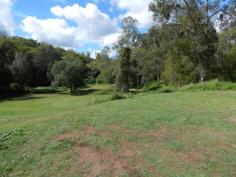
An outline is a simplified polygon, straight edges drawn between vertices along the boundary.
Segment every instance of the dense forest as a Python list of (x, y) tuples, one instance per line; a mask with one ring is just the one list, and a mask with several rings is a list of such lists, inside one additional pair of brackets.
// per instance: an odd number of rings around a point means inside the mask
[[(155, 0), (148, 6), (153, 15), (153, 25), (147, 32), (143, 33), (138, 30), (138, 21), (131, 17), (127, 17), (122, 20), (120, 35), (116, 43), (112, 46), (106, 47), (92, 59), (89, 54), (84, 54), (71, 50), (67, 50), (44, 43), (40, 43), (30, 39), (9, 36), (3, 32), (0, 35), (0, 93), (3, 94), (17, 92), (29, 92), (33, 87), (46, 86), (51, 86), (54, 90), (58, 87), (64, 87), (69, 88), (72, 93), (89, 83), (104, 83), (115, 84), (118, 90), (126, 92), (131, 88), (137, 88), (151, 82), (164, 85), (182, 86), (191, 83), (203, 82), (214, 79), (236, 82), (236, 2), (220, 0), (215, 1), (189, 0), (182, 0), (178, 1), (174, 0)], [(110, 53), (117, 53), (112, 57)]]

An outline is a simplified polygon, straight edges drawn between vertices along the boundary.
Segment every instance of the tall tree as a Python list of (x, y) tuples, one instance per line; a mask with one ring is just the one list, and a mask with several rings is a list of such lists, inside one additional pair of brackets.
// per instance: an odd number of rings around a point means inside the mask
[(61, 59), (61, 57), (57, 50), (52, 46), (47, 44), (41, 44), (41, 45), (33, 50), (33, 63), (36, 71), (35, 86), (49, 86), (51, 82), (51, 77), (50, 72), (52, 67), (55, 62)]
[(29, 89), (31, 85), (33, 80), (34, 72), (33, 64), (31, 59), (27, 53), (16, 53), (16, 55), (15, 59), (10, 67), (10, 69), (12, 73), (14, 82), (24, 86), (26, 90), (30, 90)]
[(131, 53), (131, 49), (128, 47), (126, 47), (122, 49), (120, 53), (120, 61), (119, 66), (120, 66), (119, 70), (119, 74), (118, 74), (116, 82), (117, 88), (123, 92), (128, 92), (129, 89), (131, 85), (130, 79), (131, 81), (131, 65), (130, 61)]
[(9, 67), (12, 63), (15, 57), (15, 47), (14, 43), (11, 42), (7, 36), (1, 36), (0, 39), (0, 87), (4, 87), (8, 86), (11, 82), (12, 80), (12, 76)]
[(219, 43), (217, 54), (218, 64), (219, 67), (222, 72), (223, 79), (235, 82), (236, 80), (236, 28), (233, 28), (220, 34), (220, 38)]
[(192, 49), (195, 54), (190, 58), (197, 64), (199, 81), (202, 82), (206, 78), (210, 78), (210, 75), (215, 62), (215, 58), (213, 57), (217, 49), (217, 34), (214, 25), (215, 20), (219, 15), (221, 13), (226, 15), (228, 7), (223, 0), (216, 0), (212, 1), (206, 0), (178, 0), (180, 1), (172, 0), (167, 1), (161, 0), (154, 0), (150, 5), (150, 9), (153, 13), (154, 17), (158, 17), (160, 19), (165, 20), (166, 23), (171, 24), (176, 24), (179, 28), (179, 38), (191, 38), (192, 42)]
[(130, 17), (126, 17), (122, 20), (121, 27), (121, 31), (117, 44), (115, 45), (115, 49), (118, 49), (118, 51), (123, 48), (126, 47), (131, 47), (129, 48), (136, 47), (140, 46), (141, 42), (141, 35), (139, 31), (138, 30), (138, 21), (132, 17), (128, 16)]
[(77, 89), (85, 85), (84, 78), (85, 80), (86, 74), (86, 70), (85, 66), (82, 61), (77, 60), (71, 61), (67, 61), (63, 60), (55, 63), (52, 68), (53, 81), (53, 86), (64, 86), (68, 88), (70, 88), (71, 93), (75, 93)]

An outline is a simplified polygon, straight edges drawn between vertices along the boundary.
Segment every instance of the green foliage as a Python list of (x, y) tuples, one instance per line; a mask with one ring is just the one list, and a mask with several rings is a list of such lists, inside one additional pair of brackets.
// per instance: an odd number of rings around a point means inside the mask
[(33, 64), (29, 55), (22, 53), (17, 53), (15, 59), (10, 67), (10, 69), (12, 73), (14, 82), (18, 83), (28, 88), (32, 85), (34, 73), (33, 66)]
[[(16, 84), (28, 91), (29, 91), (31, 87), (46, 86), (50, 86), (54, 79), (51, 73), (52, 67), (54, 63), (59, 61), (63, 59), (69, 63), (71, 62), (69, 70), (75, 70), (73, 64), (78, 65), (78, 63), (73, 60), (80, 60), (84, 66), (88, 64), (91, 60), (89, 55), (81, 54), (71, 50), (67, 51), (61, 48), (56, 48), (51, 45), (43, 43), (39, 43), (35, 41), (30, 39), (26, 39), (19, 37), (9, 37), (5, 35), (0, 34), (0, 84), (1, 96), (5, 94), (9, 95), (8, 93), (12, 92), (12, 95), (14, 95), (15, 90), (11, 88), (10, 84), (14, 85)], [(62, 81), (66, 77), (61, 73), (56, 76), (56, 80)], [(84, 67), (85, 70), (83, 74), (83, 81), (87, 76), (87, 69), (88, 68)], [(74, 80), (75, 76), (71, 76), (70, 79)], [(82, 76), (78, 74), (77, 78)], [(84, 85), (84, 83), (80, 83), (80, 85)], [(77, 75), (75, 73), (71, 75)], [(69, 72), (72, 73), (72, 71)]]
[(236, 28), (233, 28), (220, 34), (220, 38), (219, 43), (217, 54), (218, 64), (221, 71), (221, 76), (222, 74), (223, 79), (230, 81), (236, 81)]
[(140, 46), (141, 40), (141, 35), (139, 31), (138, 30), (138, 21), (132, 17), (130, 16), (123, 18), (121, 25), (121, 30), (122, 28), (120, 35), (118, 39), (118, 41), (115, 45), (115, 49), (116, 47), (117, 51), (119, 51), (126, 47), (133, 48), (131, 47), (136, 47)]
[(35, 75), (38, 76), (34, 79), (35, 81), (35, 86), (49, 86), (51, 83), (51, 77), (50, 72), (52, 67), (55, 62), (60, 60), (61, 58), (60, 54), (58, 52), (53, 46), (46, 44), (41, 44), (41, 45), (34, 49), (33, 56), (33, 61), (35, 69)]
[(12, 79), (12, 75), (10, 71), (9, 67), (12, 63), (15, 57), (15, 47), (14, 43), (13, 43), (5, 36), (0, 36), (0, 87), (4, 87), (8, 86), (11, 83)]
[[(150, 83), (153, 81), (159, 82), (164, 81), (166, 85), (181, 86), (192, 83), (199, 83), (215, 79), (234, 82), (236, 79), (236, 55), (235, 13), (235, 0), (227, 2), (222, 0), (210, 1), (198, 1), (194, 0), (178, 1), (172, 0), (168, 1), (160, 0), (153, 0), (149, 7), (154, 17), (154, 24), (145, 34), (139, 31), (138, 21), (132, 17), (126, 17), (122, 20), (120, 34), (117, 41), (113, 46), (113, 48), (107, 47), (97, 54), (96, 59), (92, 60), (89, 53), (85, 54), (71, 50), (67, 50), (47, 44), (19, 37), (9, 37), (4, 33), (0, 33), (0, 84), (1, 90), (8, 89), (11, 83), (17, 83), (29, 91), (32, 87), (51, 86), (49, 85), (70, 87), (73, 91), (87, 83), (92, 84), (97, 83), (108, 84), (112, 84), (116, 83), (117, 89), (124, 92), (128, 92), (130, 88), (139, 88), (146, 84), (145, 90), (153, 90), (158, 88)], [(215, 20), (218, 15), (221, 23), (220, 28), (222, 32), (218, 34), (215, 25)], [(115, 57), (111, 57), (114, 53), (118, 54)]]
[(101, 53), (97, 53), (96, 59), (89, 63), (88, 67), (90, 68), (91, 76), (95, 79), (97, 83), (108, 84), (113, 84), (115, 79), (115, 69), (117, 64), (117, 60), (113, 60), (109, 57), (109, 53), (110, 49), (108, 48), (104, 48)]
[(151, 82), (150, 82), (146, 84), (142, 87), (142, 90), (145, 92), (156, 90), (157, 90), (162, 87), (161, 86), (161, 85), (155, 81)]
[(62, 60), (62, 61), (57, 62), (53, 65), (52, 70), (52, 74), (54, 79), (53, 84), (54, 87), (60, 86), (64, 86), (68, 88), (70, 88), (71, 92), (72, 93), (76, 92), (77, 88), (79, 88), (85, 85), (84, 78), (85, 80), (86, 72), (86, 68), (82, 61), (78, 60), (70, 61), (66, 61)]
[(121, 50), (120, 58), (120, 62), (119, 65), (120, 65), (119, 69), (119, 73), (117, 77), (116, 84), (117, 88), (121, 91), (124, 92), (128, 92), (129, 88), (130, 88), (131, 70), (131, 65), (130, 61), (131, 53), (131, 49), (127, 47)]

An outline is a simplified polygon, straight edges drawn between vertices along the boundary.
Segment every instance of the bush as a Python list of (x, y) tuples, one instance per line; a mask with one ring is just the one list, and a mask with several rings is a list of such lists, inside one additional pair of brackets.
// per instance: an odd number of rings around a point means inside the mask
[(152, 82), (148, 83), (143, 86), (142, 89), (145, 93), (146, 92), (160, 89), (161, 87), (162, 86), (155, 81)]
[(236, 83), (226, 82), (215, 80), (211, 81), (202, 83), (194, 84), (187, 85), (179, 89), (182, 91), (201, 91), (218, 90), (236, 90)]

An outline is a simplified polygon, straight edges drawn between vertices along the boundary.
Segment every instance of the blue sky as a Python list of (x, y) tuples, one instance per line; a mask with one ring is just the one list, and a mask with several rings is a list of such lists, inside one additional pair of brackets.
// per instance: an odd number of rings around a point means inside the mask
[(152, 0), (0, 0), (0, 9), (4, 9), (0, 13), (0, 27), (7, 31), (9, 34), (32, 38), (41, 42), (47, 42), (51, 44), (65, 48), (71, 48), (80, 51), (91, 51), (89, 52), (100, 50), (103, 46), (110, 45), (115, 42), (119, 33), (121, 19), (127, 16), (132, 16), (138, 20), (140, 30), (145, 30), (152, 24), (152, 17), (148, 9), (148, 5)]

